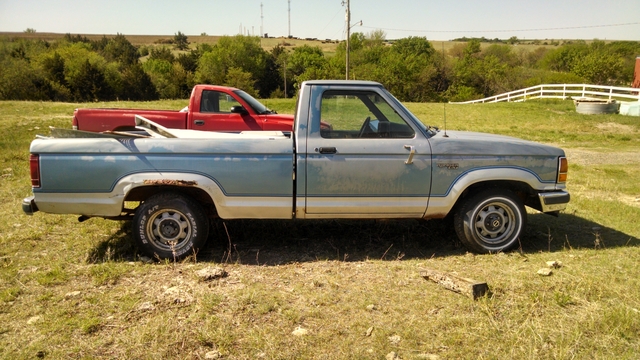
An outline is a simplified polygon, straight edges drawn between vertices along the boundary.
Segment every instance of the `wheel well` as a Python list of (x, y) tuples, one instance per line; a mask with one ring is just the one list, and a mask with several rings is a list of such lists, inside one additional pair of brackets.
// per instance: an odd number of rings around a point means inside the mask
[(163, 185), (161, 186), (139, 186), (130, 191), (126, 196), (124, 201), (129, 202), (143, 202), (150, 197), (159, 193), (178, 193), (189, 197), (198, 202), (206, 209), (210, 217), (217, 217), (217, 213), (215, 209), (215, 205), (209, 194), (200, 188), (187, 186), (181, 186)]
[(535, 209), (540, 209), (540, 203), (535, 191), (527, 184), (523, 182), (503, 180), (495, 180), (493, 181), (486, 181), (473, 184), (466, 188), (458, 198), (453, 208), (451, 209), (450, 214), (454, 212), (457, 207), (467, 198), (476, 194), (481, 191), (492, 188), (506, 189), (511, 191), (523, 201), (524, 205), (529, 206)]

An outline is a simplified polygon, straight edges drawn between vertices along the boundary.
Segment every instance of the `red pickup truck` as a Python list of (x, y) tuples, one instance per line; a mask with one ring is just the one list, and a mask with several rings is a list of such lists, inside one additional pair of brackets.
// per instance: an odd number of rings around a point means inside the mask
[(193, 88), (188, 106), (179, 111), (163, 110), (88, 108), (74, 110), (73, 129), (93, 132), (116, 131), (130, 130), (135, 127), (134, 115), (140, 115), (165, 127), (170, 128), (209, 131), (236, 132), (248, 130), (283, 131), (292, 131), (294, 117), (290, 115), (281, 115), (269, 109), (244, 91), (230, 87), (210, 85), (197, 85)]

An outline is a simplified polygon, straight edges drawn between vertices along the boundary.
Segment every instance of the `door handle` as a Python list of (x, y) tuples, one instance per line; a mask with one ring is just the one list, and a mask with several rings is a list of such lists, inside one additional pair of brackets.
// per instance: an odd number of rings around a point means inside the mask
[(404, 145), (404, 148), (411, 151), (410, 152), (408, 159), (405, 162), (405, 164), (412, 164), (413, 162), (413, 158), (415, 153), (415, 149), (414, 146), (410, 145)]
[(334, 147), (319, 147), (321, 148), (316, 148), (316, 152), (317, 151), (322, 154), (335, 154), (337, 153), (337, 149)]
[(196, 120), (195, 119), (194, 124), (198, 126), (202, 126), (206, 123), (205, 122), (204, 120)]

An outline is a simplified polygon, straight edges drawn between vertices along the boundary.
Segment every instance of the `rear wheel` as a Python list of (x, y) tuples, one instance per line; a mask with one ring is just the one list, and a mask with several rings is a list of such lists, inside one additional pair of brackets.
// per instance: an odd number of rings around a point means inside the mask
[(463, 244), (470, 250), (481, 253), (499, 252), (509, 250), (515, 246), (526, 224), (526, 214), (522, 200), (509, 190), (495, 189), (489, 189), (481, 192), (464, 201), (454, 215), (454, 227), (457, 235)]
[(133, 221), (133, 228), (134, 237), (139, 247), (150, 257), (163, 259), (180, 260), (197, 251), (205, 244), (208, 234), (208, 219), (199, 203), (188, 197), (174, 193), (161, 193), (150, 197), (137, 208)]

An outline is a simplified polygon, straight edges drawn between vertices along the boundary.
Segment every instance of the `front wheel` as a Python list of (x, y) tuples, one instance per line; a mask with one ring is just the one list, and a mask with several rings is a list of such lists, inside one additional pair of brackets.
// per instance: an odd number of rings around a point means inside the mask
[(178, 260), (198, 251), (205, 244), (208, 234), (208, 220), (200, 204), (188, 197), (174, 193), (162, 193), (151, 196), (137, 208), (133, 221), (133, 229), (134, 237), (138, 245), (148, 256), (161, 259)]
[(505, 251), (514, 247), (526, 225), (526, 214), (522, 200), (509, 190), (495, 189), (489, 189), (481, 192), (465, 200), (454, 214), (454, 227), (457, 235), (463, 244), (470, 250), (481, 253)]

